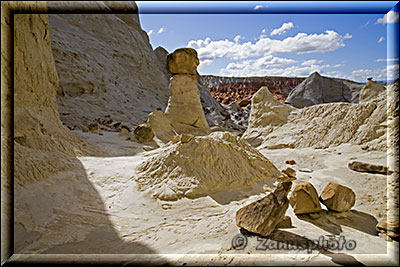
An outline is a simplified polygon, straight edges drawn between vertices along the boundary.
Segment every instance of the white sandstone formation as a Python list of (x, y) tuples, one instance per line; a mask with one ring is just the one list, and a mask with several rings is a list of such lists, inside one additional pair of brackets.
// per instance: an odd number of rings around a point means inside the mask
[[(57, 103), (59, 107), (61, 121), (71, 129), (81, 129), (100, 119), (111, 119), (115, 122), (121, 122), (132, 129), (137, 125), (145, 122), (147, 115), (158, 107), (165, 108), (168, 100), (168, 80), (162, 70), (157, 57), (150, 44), (146, 32), (141, 29), (138, 14), (49, 14), (49, 26), (51, 34), (51, 46), (60, 82), (57, 93)], [(116, 131), (110, 125), (100, 125), (101, 130)], [(137, 8), (133, 1), (127, 5), (132, 5), (131, 9)]]
[(154, 197), (163, 200), (176, 200), (183, 197), (197, 197), (203, 195), (208, 195), (221, 191), (249, 188), (256, 183), (263, 182), (271, 188), (272, 183), (280, 179), (282, 175), (278, 169), (265, 157), (245, 142), (227, 132), (214, 132), (207, 136), (198, 136), (191, 138), (184, 138), (183, 142), (169, 143), (169, 145), (158, 149), (151, 152), (149, 158), (138, 167), (139, 174), (136, 180), (140, 190), (149, 190)]
[(251, 102), (251, 108), (248, 123), (248, 127), (246, 131), (242, 137), (255, 146), (259, 145), (262, 140), (262, 137), (272, 132), (274, 128), (281, 125), (286, 123), (289, 115), (291, 111), (295, 110), (295, 108), (286, 104), (284, 104), (275, 99), (266, 86), (262, 86), (253, 96)]
[(397, 91), (391, 90), (394, 93), (388, 93), (387, 97), (384, 90), (377, 97), (365, 102), (357, 104), (353, 103), (332, 103), (316, 105), (299, 109), (290, 109), (282, 107), (281, 117), (272, 112), (265, 113), (264, 107), (271, 104), (266, 104), (252, 105), (251, 115), (249, 121), (249, 126), (243, 136), (247, 140), (254, 146), (260, 146), (265, 148), (300, 147), (326, 148), (330, 146), (336, 146), (344, 143), (348, 143), (360, 145), (367, 145), (369, 149), (385, 151), (389, 148), (387, 144), (397, 135), (394, 129), (395, 122), (398, 118), (398, 103), (395, 97), (391, 96)]
[(368, 80), (367, 84), (361, 89), (359, 97), (359, 102), (365, 102), (377, 97), (381, 92), (385, 90), (385, 87), (380, 83), (376, 81), (370, 80)]

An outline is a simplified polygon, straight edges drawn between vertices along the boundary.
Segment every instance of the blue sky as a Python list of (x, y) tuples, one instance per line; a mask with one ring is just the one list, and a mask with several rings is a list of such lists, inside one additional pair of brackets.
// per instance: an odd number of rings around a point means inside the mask
[[(398, 8), (386, 14), (254, 14), (268, 8), (268, 2), (252, 3), (253, 14), (139, 14), (142, 27), (148, 34), (153, 48), (161, 46), (171, 52), (178, 48), (185, 47), (191, 47), (197, 50), (200, 60), (199, 73), (226, 76), (306, 76), (315, 71), (327, 76), (346, 78), (358, 81), (365, 82), (368, 77), (373, 77), (377, 80), (391, 80), (398, 77), (398, 37), (393, 39), (393, 32), (398, 30)], [(146, 5), (138, 1), (139, 13)], [(224, 3), (229, 6), (229, 1)]]

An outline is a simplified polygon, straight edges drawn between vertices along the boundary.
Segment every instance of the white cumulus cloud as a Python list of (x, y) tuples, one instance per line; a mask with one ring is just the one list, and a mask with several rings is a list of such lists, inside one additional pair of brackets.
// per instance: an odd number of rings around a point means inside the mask
[(294, 27), (294, 24), (291, 22), (286, 22), (285, 24), (284, 22), (280, 28), (273, 29), (270, 34), (271, 36), (284, 34), (286, 32), (290, 29)]
[(376, 24), (384, 24), (389, 23), (389, 24), (398, 22), (399, 20), (399, 14), (398, 12), (390, 11), (388, 13), (383, 16), (385, 17), (379, 18), (378, 18), (377, 22), (376, 20)]
[(157, 32), (153, 30), (152, 29), (147, 32), (148, 36), (153, 35), (157, 35), (162, 33), (165, 32), (165, 28), (163, 27), (161, 27)]
[(237, 43), (238, 43), (240, 39), (241, 39), (243, 38), (239, 35), (238, 35), (234, 37), (234, 42)]
[(301, 63), (302, 66), (309, 66), (319, 64), (323, 62), (323, 60), (319, 60), (313, 59), (312, 60), (308, 60)]
[(253, 60), (246, 60), (238, 63), (232, 62), (227, 65), (226, 69), (229, 70), (254, 70), (259, 69), (265, 67), (277, 66), (281, 66), (295, 63), (296, 61), (292, 59), (275, 57), (271, 55), (269, 55)]
[(203, 40), (192, 40), (188, 42), (187, 46), (196, 49), (200, 60), (214, 60), (220, 58), (239, 59), (243, 59), (251, 57), (256, 57), (288, 53), (301, 53), (324, 52), (333, 51), (345, 46), (344, 41), (351, 38), (351, 35), (347, 34), (343, 36), (332, 30), (326, 30), (324, 33), (314, 34), (299, 33), (293, 37), (288, 37), (282, 40), (278, 40), (267, 38), (262, 38), (254, 43), (250, 42), (239, 43), (227, 39), (214, 41), (208, 37)]
[(387, 80), (391, 81), (396, 79), (399, 78), (399, 65), (397, 64), (393, 64), (377, 69), (361, 69), (355, 70), (350, 73), (350, 75), (344, 76), (341, 77), (343, 78), (347, 78), (353, 80), (364, 82), (366, 81), (368, 77), (373, 77), (374, 80), (386, 81)]
[(393, 58), (389, 59), (385, 58), (380, 58), (375, 61), (379, 62), (383, 62), (394, 61), (399, 61), (399, 58)]
[[(293, 65), (296, 61), (292, 59), (283, 58), (279, 58), (271, 56), (267, 56), (256, 60), (250, 60), (244, 61), (240, 63), (230, 63), (224, 68), (220, 69), (220, 75), (231, 76), (243, 77), (250, 76), (276, 76), (299, 77), (303, 77), (307, 76), (316, 71), (322, 73), (324, 69), (331, 68), (332, 66), (328, 64), (324, 65), (315, 64), (306, 66), (302, 65)], [(279, 67), (285, 65), (292, 65), (287, 67), (279, 68)]]
[(256, 10), (263, 9), (263, 8), (267, 8), (269, 6), (265, 5), (266, 6), (261, 5), (257, 5), (252, 9)]

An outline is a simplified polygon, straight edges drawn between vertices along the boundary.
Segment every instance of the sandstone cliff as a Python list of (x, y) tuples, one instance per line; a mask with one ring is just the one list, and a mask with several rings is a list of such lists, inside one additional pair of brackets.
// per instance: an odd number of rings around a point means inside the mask
[[(55, 171), (63, 165), (64, 154), (75, 155), (84, 154), (89, 150), (96, 151), (80, 138), (65, 127), (60, 121), (56, 98), (57, 87), (59, 82), (50, 45), (50, 34), (47, 15), (15, 15), (14, 62), (14, 115), (15, 175), (16, 184), (25, 184), (27, 179), (39, 179), (48, 175), (50, 171)], [(44, 157), (34, 157), (35, 153), (40, 153)], [(55, 166), (54, 170), (48, 166)], [(28, 171), (33, 175), (26, 175)]]
[[(140, 27), (138, 14), (51, 14), (49, 16), (52, 45), (56, 66), (60, 79), (60, 83), (57, 95), (57, 101), (60, 111), (62, 121), (71, 129), (83, 129), (92, 123), (102, 121), (122, 122), (131, 128), (135, 125), (145, 121), (148, 114), (158, 107), (165, 108), (168, 98), (168, 81), (159, 66), (159, 62), (149, 43), (148, 36)], [(111, 123), (100, 126), (110, 130)]]
[[(100, 123), (100, 129), (114, 131), (113, 123), (122, 122), (130, 128), (146, 121), (147, 115), (159, 107), (164, 111), (168, 102), (169, 90), (169, 80), (171, 76), (166, 67), (166, 58), (169, 52), (160, 46), (153, 51), (146, 33), (141, 29), (138, 14), (49, 14), (52, 47), (55, 61), (60, 80), (57, 96), (57, 103), (59, 107), (61, 119), (70, 129), (85, 129), (92, 123)], [(203, 86), (199, 86), (201, 102), (210, 126), (215, 126), (215, 119), (224, 112), (224, 108), (212, 98), (208, 90)], [(232, 125), (231, 120), (226, 123)]]

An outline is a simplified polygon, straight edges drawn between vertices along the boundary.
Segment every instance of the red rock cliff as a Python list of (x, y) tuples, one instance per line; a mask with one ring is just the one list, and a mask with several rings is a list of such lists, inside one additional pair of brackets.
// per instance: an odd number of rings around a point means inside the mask
[(207, 76), (201, 76), (201, 82), (210, 90), (210, 94), (219, 102), (223, 104), (228, 104), (235, 102), (241, 106), (246, 106), (250, 101), (253, 94), (257, 92), (260, 87), (267, 86), (276, 99), (282, 102), (285, 101), (290, 91), (304, 80), (304, 78), (273, 77), (259, 77), (241, 78), (229, 77)]

